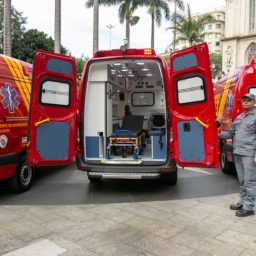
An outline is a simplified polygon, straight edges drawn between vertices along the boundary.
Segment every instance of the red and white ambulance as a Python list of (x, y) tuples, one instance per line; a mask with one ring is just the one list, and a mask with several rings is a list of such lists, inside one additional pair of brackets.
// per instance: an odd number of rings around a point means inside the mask
[[(207, 44), (204, 43), (172, 54), (169, 69), (164, 59), (156, 55), (153, 49), (121, 49), (96, 52), (93, 58), (87, 62), (84, 70), (77, 100), (75, 62), (73, 58), (43, 51), (36, 52), (34, 62), (32, 91), (29, 133), (28, 161), (31, 166), (55, 165), (66, 164), (76, 157), (77, 165), (80, 170), (86, 171), (91, 182), (95, 182), (105, 178), (132, 179), (155, 179), (160, 178), (169, 184), (177, 184), (177, 170), (176, 163), (180, 166), (207, 167), (219, 167), (218, 143), (213, 90)], [(131, 113), (126, 115), (127, 104)]]
[[(250, 93), (256, 95), (256, 60), (252, 59), (251, 63), (247, 65), (240, 67), (236, 70), (229, 73), (220, 80), (214, 87), (215, 100), (215, 104), (217, 119), (219, 123), (220, 127), (219, 126), (220, 131), (227, 131), (230, 127), (234, 119), (243, 111), (242, 109), (241, 98), (243, 94)], [(220, 160), (222, 171), (225, 173), (229, 173), (235, 170), (233, 154), (231, 153), (233, 152), (232, 139), (225, 140), (221, 140), (219, 144), (220, 150), (221, 162)]]
[(24, 191), (30, 188), (33, 180), (34, 173), (32, 168), (27, 164), (26, 159), (27, 130), (28, 124), (28, 116), (30, 100), (32, 73), (32, 65), (0, 54), (0, 180), (8, 179), (12, 189), (18, 192)]

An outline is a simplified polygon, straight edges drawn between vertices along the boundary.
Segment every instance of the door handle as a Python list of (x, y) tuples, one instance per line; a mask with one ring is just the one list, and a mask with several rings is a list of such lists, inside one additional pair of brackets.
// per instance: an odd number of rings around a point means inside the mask
[(202, 121), (197, 117), (195, 117), (195, 120), (203, 126), (203, 127), (207, 128), (210, 126), (208, 125)]
[(36, 128), (37, 127), (40, 126), (40, 125), (45, 123), (50, 122), (50, 118), (47, 118), (43, 120), (35, 123)]

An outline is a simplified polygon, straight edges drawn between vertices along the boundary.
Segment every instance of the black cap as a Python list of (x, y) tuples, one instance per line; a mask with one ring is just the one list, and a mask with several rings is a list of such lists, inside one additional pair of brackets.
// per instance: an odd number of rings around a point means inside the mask
[(255, 95), (250, 93), (248, 93), (244, 95), (241, 97), (241, 99), (248, 98), (254, 101), (255, 101)]

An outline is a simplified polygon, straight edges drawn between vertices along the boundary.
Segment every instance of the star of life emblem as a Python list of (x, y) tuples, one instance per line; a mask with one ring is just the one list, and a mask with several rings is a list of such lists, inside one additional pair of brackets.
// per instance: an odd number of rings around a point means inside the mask
[(11, 85), (8, 83), (6, 83), (4, 88), (3, 86), (0, 92), (3, 97), (2, 104), (5, 109), (8, 108), (9, 112), (10, 113), (14, 113), (14, 109), (16, 108), (17, 109), (19, 105), (19, 101), (16, 98), (18, 94), (17, 93), (16, 89), (11, 88)]

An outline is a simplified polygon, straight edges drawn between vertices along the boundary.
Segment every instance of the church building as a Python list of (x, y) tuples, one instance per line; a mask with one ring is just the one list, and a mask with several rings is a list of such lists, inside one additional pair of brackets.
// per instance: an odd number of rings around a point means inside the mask
[(253, 57), (256, 57), (256, 0), (226, 0), (226, 6), (225, 29), (225, 36), (223, 39), (223, 57), (222, 68), (225, 73), (234, 70), (240, 66), (244, 65), (249, 63)]

